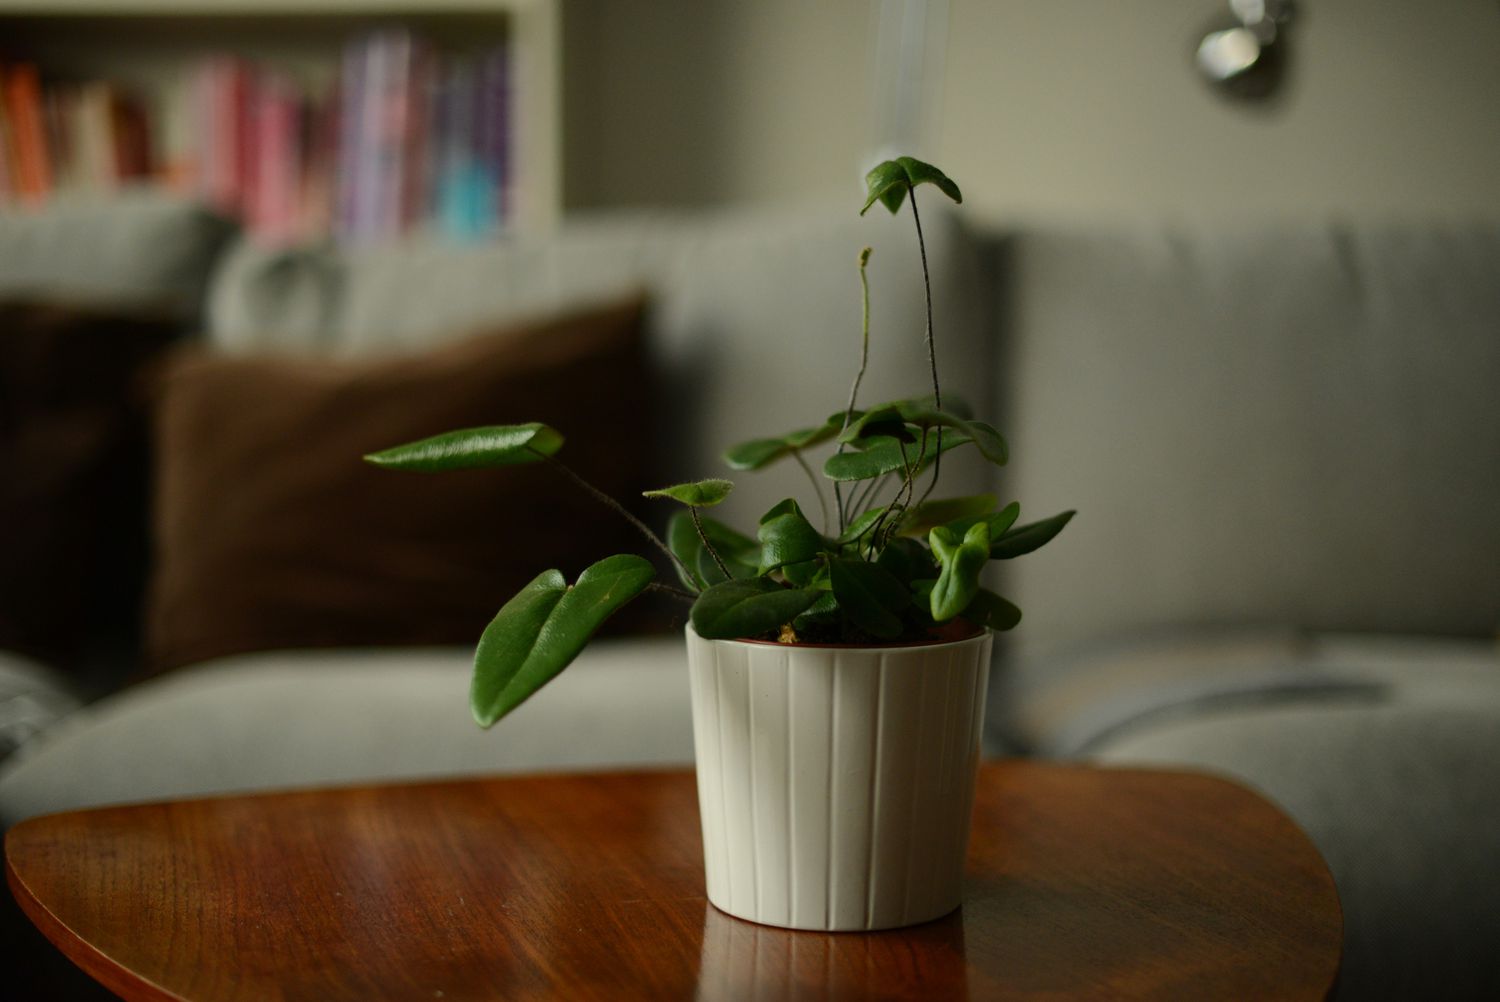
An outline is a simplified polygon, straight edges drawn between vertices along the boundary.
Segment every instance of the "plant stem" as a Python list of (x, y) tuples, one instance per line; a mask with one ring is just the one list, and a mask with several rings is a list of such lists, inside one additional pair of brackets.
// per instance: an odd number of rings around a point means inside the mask
[(675, 586), (652, 580), (647, 586), (648, 590), (659, 592), (693, 603), (698, 597), (693, 593)]
[[(793, 457), (806, 474), (811, 482), (820, 506), (822, 529), (826, 535), (828, 531), (829, 512), (825, 494), (816, 476), (799, 449), (793, 449), (791, 453)], [(843, 528), (841, 523), (840, 532)]]
[(697, 506), (689, 505), (690, 514), (696, 530), (705, 549), (725, 576), (726, 580), (732, 577), (726, 565), (709, 540), (703, 527)]
[[(858, 263), (862, 294), (862, 347), (860, 365), (853, 383), (842, 427), (841, 434), (848, 429), (856, 403), (858, 391), (867, 367), (869, 348), (870, 308), (869, 291), (866, 268), (873, 248), (866, 246), (860, 253)], [(840, 535), (847, 527), (847, 517), (844, 506), (840, 481), (835, 481), (834, 489), (839, 516), (839, 529)], [(845, 445), (840, 441), (836, 454), (842, 454)]]
[[(942, 410), (938, 372), (935, 358), (930, 277), (923, 232), (918, 209), (915, 187), (908, 180), (908, 192), (919, 245), (919, 250), (924, 282), (926, 323), (926, 343), (929, 359), (935, 409)], [(932, 485), (936, 486), (940, 473), (942, 451), (942, 427), (938, 426)]]
[(677, 567), (681, 568), (688, 580), (693, 580), (693, 575), (682, 560), (643, 522), (616, 500), (593, 485), (561, 461), (550, 455), (528, 448), (527, 451), (543, 460), (601, 503), (615, 511), (645, 536), (650, 542), (661, 550)]

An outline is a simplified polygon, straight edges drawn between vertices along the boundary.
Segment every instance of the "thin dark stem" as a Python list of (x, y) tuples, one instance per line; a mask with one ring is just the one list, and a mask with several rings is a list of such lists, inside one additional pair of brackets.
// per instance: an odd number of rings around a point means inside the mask
[[(824, 534), (828, 531), (829, 512), (826, 497), (816, 476), (799, 449), (793, 449), (791, 453), (793, 457), (806, 474), (812, 484), (820, 507), (822, 527)], [(840, 532), (844, 529), (841, 523)]]
[(872, 551), (882, 545), (880, 541), (880, 532), (887, 521), (897, 509), (904, 494), (911, 490), (916, 475), (917, 467), (910, 465), (906, 452), (906, 446), (904, 441), (898, 441), (903, 467), (903, 481), (892, 501), (875, 521), (873, 528), (875, 534), (872, 544)]
[(885, 483), (890, 474), (882, 474), (869, 480), (862, 489), (857, 498), (851, 497), (850, 520), (851, 522), (866, 510), (881, 486)]
[(690, 602), (695, 602), (697, 597), (694, 593), (665, 583), (653, 581), (646, 586), (648, 590), (659, 592)]
[(643, 522), (612, 497), (600, 490), (555, 457), (527, 448), (529, 452), (543, 460), (601, 503), (615, 511), (639, 531), (654, 545), (667, 555), (671, 561), (685, 572), (687, 578), (691, 580), (693, 576), (682, 560)]
[(702, 525), (698, 507), (690, 505), (689, 510), (696, 530), (704, 547), (727, 580), (732, 577), (726, 565), (709, 540)]
[[(925, 249), (925, 242), (917, 202), (915, 187), (908, 182), (908, 192), (918, 239), (920, 256), (924, 281), (926, 324), (926, 342), (933, 388), (934, 406), (936, 410), (942, 410), (938, 372), (935, 356), (932, 311), (932, 299), (928, 261)], [(933, 486), (937, 482), (940, 472), (942, 449), (942, 428), (938, 427), (936, 444), (937, 452), (934, 461)]]
[[(858, 391), (867, 368), (869, 347), (870, 311), (869, 289), (866, 269), (872, 250), (869, 246), (861, 250), (858, 262), (862, 293), (862, 347), (860, 365), (853, 383), (840, 435), (849, 428), (856, 403)], [(839, 530), (841, 534), (847, 527), (847, 516), (844, 507), (840, 482), (835, 481), (835, 495), (839, 512)], [(840, 441), (836, 454), (842, 454), (845, 444)]]

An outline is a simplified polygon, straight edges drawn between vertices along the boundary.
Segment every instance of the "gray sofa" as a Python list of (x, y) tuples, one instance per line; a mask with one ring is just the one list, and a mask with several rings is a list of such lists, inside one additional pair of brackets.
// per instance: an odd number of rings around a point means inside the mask
[[(952, 469), (951, 491), (993, 489), (1035, 514), (1076, 507), (1080, 516), (1050, 548), (1006, 566), (994, 584), (1026, 610), (1022, 626), (999, 647), (985, 750), (1215, 771), (1259, 789), (1295, 817), (1326, 856), (1345, 904), (1346, 942), (1341, 998), (1484, 997), (1500, 991), (1493, 936), (1500, 927), (1500, 763), (1500, 232), (1492, 228), (1296, 225), (1250, 230), (1167, 228), (979, 230), (943, 215), (928, 225), (945, 383), (1007, 432), (1014, 460), (997, 478), (979, 466)], [(644, 286), (653, 296), (652, 337), (667, 406), (662, 432), (670, 477), (715, 475), (718, 445), (820, 419), (846, 394), (858, 338), (857, 250), (871, 243), (875, 356), (866, 399), (920, 390), (921, 283), (906, 221), (814, 213), (633, 214), (573, 220), (549, 237), (462, 248), (422, 244), (354, 251), (206, 247), (205, 336), (221, 351), (308, 350), (349, 354), (422, 347), (489, 320), (534, 315)], [(264, 651), (193, 666), (81, 706), (44, 667), (9, 660), (12, 689), (31, 710), (19, 749), (0, 764), (0, 817), (6, 825), (38, 813), (101, 803), (370, 779), (691, 762), (692, 748), (681, 642), (670, 637), (601, 640), (552, 685), (491, 733), (474, 729), (466, 709), (467, 650)], [(726, 517), (743, 521), (800, 486), (794, 469), (739, 480)], [(21, 224), (0, 218), (0, 254), (15, 253), (6, 232)], [(96, 282), (110, 292), (121, 284), (104, 263)]]

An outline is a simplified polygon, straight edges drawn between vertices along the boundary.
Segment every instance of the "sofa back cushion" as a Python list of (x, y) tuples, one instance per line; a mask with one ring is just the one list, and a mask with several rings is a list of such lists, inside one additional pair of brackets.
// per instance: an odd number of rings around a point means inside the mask
[(1079, 516), (1047, 550), (1007, 565), (1007, 591), (1027, 613), (1018, 636), (1040, 648), (1170, 624), (1269, 623), (1328, 629), (1493, 634), (1500, 620), (1500, 229), (1307, 227), (1257, 230), (1029, 231), (1018, 235), (1001, 261), (1008, 292), (1008, 347), (996, 373), (1014, 453), (1005, 483), (1033, 513), (1077, 507)]
[[(860, 355), (861, 308), (857, 255), (871, 244), (872, 355), (861, 398), (866, 403), (928, 392), (922, 275), (910, 215), (760, 211), (677, 216), (638, 213), (571, 220), (555, 233), (468, 246), (417, 241), (369, 249), (266, 251), (244, 244), (233, 253), (216, 280), (210, 309), (211, 338), (226, 350), (249, 351), (265, 345), (310, 345), (354, 355), (394, 345), (427, 344), (451, 330), (600, 299), (637, 286), (650, 290), (653, 308), (648, 318), (655, 368), (662, 378), (660, 433), (669, 481), (725, 475), (720, 451), (742, 439), (778, 434), (821, 421), (845, 404)], [(932, 274), (938, 356), (946, 392), (965, 397), (982, 414), (989, 409), (991, 341), (987, 338), (973, 242), (955, 217), (933, 209), (924, 218)], [(808, 482), (794, 463), (736, 477), (736, 491), (718, 512), (745, 527), (779, 499), (796, 494), (810, 513), (817, 510)], [(990, 472), (957, 453), (942, 466), (949, 491), (967, 493), (984, 487)], [(562, 429), (577, 441), (592, 432), (576, 425)]]
[(233, 230), (232, 224), (188, 200), (141, 188), (105, 197), (62, 198), (41, 209), (0, 209), (0, 294), (110, 302), (141, 301), (169, 305), (183, 316), (197, 320), (210, 273)]
[(644, 548), (631, 527), (544, 465), (420, 474), (379, 470), (361, 462), (364, 454), (460, 427), (536, 420), (578, 429), (561, 458), (604, 491), (628, 499), (651, 483), (650, 388), (641, 327), (642, 301), (632, 298), (418, 351), (388, 352), (358, 361), (271, 353), (235, 356), (198, 349), (177, 354), (159, 375), (155, 416), (157, 545), (147, 624), (149, 660), (157, 670), (250, 650), (339, 646), (473, 644), (501, 604), (545, 568), (560, 568), (571, 581), (585, 566), (609, 554)]

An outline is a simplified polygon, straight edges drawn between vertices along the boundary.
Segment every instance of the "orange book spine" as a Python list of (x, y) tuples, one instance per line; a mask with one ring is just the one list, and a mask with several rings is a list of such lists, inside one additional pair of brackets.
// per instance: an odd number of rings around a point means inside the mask
[(16, 192), (25, 201), (40, 201), (51, 192), (52, 184), (39, 77), (35, 65), (21, 64), (12, 68), (6, 81), (5, 94), (12, 138), (15, 146), (16, 175), (13, 181)]

